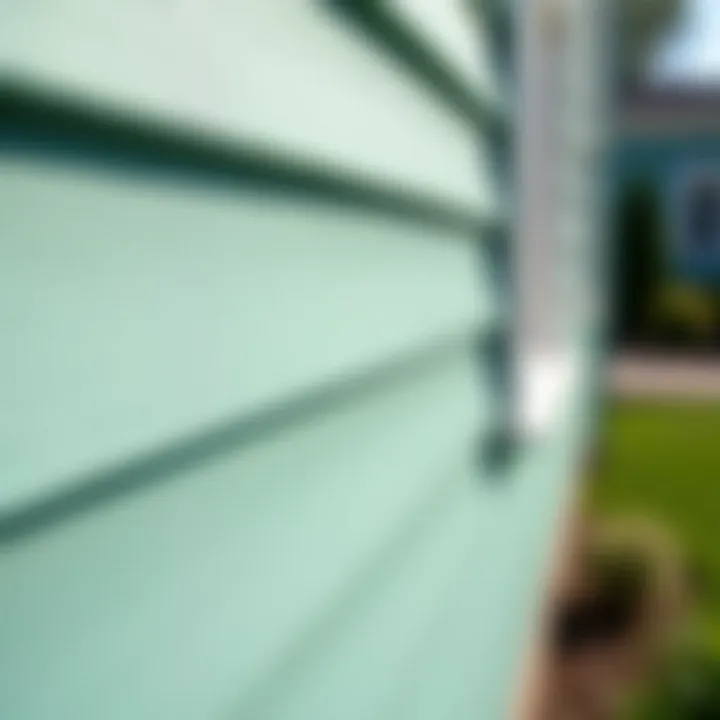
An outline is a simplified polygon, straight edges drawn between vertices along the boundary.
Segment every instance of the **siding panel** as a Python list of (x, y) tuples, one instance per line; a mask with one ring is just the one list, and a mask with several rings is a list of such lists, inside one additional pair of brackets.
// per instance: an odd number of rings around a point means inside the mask
[(301, 647), (313, 646), (354, 603), (384, 580), (387, 563), (403, 566), (428, 531), (467, 498), (475, 439), (489, 419), (478, 408), (472, 348), (454, 351), (386, 388), (248, 447), (226, 453), (174, 474), (171, 482), (155, 485), (14, 543), (0, 562), (0, 590), (3, 600), (2, 647), (14, 650), (0, 656), (0, 715), (19, 720), (53, 717), (158, 718), (251, 717), (240, 711)]
[(417, 84), (407, 70), (387, 60), (368, 39), (331, 8), (332, 3), (303, 0), (179, 3), (103, 0), (45, 0), (41, 2), (18, 4), (4, 11), (9, 15), (0, 39), (11, 72), (26, 81), (84, 95), (104, 105), (210, 131), (262, 149), (272, 155), (290, 155), (302, 161), (351, 170), (376, 181), (388, 181), (480, 209), (494, 210), (493, 177), (481, 142), (466, 123)]
[(431, 351), (436, 344), (487, 329), (496, 314), (472, 238), (380, 219), (332, 207), (264, 197), (261, 192), (220, 193), (198, 187), (147, 183), (140, 179), (60, 164), (16, 162), (5, 167), (2, 195), (3, 215), (14, 231), (2, 246), (2, 266), (7, 276), (0, 292), (8, 311), (1, 324), (3, 376), (15, 379), (6, 395), (5, 408), (12, 416), (3, 433), (4, 507), (31, 502), (36, 494), (172, 442), (181, 442), (214, 423), (238, 420), (401, 357)]
[[(0, 512), (0, 717), (10, 720), (339, 720), (501, 720), (539, 593), (557, 510), (585, 439), (590, 380), (584, 372), (571, 413), (500, 466), (480, 453), (500, 424), (499, 385), (511, 368), (491, 367), (484, 340), (509, 322), (503, 279), (484, 254), (502, 216), (490, 156), (505, 158), (508, 147), (489, 138), (480, 116), (497, 132), (499, 119), (481, 104), (496, 95), (489, 38), (482, 27), (476, 36), (459, 3), (389, 3), (373, 16), (411, 29), (409, 45), (401, 30), (373, 38), (371, 24), (317, 1), (213, 0), (204, 3), (97, 0), (35, 0), (8, 6), (0, 32), (0, 53), (12, 76), (11, 119), (3, 118), (0, 268), (0, 375), (3, 379)], [(595, 242), (584, 209), (566, 220), (577, 246)], [(577, 91), (567, 111), (575, 143), (589, 105)], [(588, 71), (586, 36), (576, 35), (576, 91)], [(589, 367), (587, 320), (571, 337), (583, 367)], [(567, 182), (592, 196), (584, 163)], [(564, 263), (563, 276), (590, 272), (589, 252), (579, 264)]]

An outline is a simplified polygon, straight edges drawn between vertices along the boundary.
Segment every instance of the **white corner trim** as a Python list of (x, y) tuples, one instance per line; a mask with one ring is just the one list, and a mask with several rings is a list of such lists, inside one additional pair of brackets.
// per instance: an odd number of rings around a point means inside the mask
[(557, 419), (567, 408), (577, 386), (578, 364), (574, 354), (569, 351), (561, 352), (544, 352), (531, 350), (520, 353), (518, 372), (519, 378), (518, 420), (522, 435), (528, 439), (538, 438), (553, 428)]

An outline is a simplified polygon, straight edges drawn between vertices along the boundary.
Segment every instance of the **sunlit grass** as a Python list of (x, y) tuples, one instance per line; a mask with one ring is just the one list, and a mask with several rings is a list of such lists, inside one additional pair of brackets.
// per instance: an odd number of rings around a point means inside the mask
[(720, 403), (661, 402), (620, 402), (610, 409), (606, 430), (606, 463), (594, 492), (596, 506), (603, 512), (630, 511), (648, 514), (665, 522), (676, 532), (691, 560), (700, 572), (703, 601), (703, 613), (707, 618), (708, 632), (713, 627), (720, 637)]

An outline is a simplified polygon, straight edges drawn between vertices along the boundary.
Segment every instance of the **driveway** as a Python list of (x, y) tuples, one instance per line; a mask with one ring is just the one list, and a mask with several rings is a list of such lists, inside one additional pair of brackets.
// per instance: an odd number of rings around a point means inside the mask
[(631, 354), (618, 356), (611, 364), (610, 384), (613, 394), (622, 397), (638, 398), (710, 400), (720, 400), (720, 357), (712, 358), (688, 358), (664, 357)]

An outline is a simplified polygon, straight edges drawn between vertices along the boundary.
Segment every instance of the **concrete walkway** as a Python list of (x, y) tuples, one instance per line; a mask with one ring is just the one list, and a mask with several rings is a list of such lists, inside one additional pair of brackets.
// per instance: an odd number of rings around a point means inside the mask
[(647, 356), (636, 354), (622, 355), (611, 363), (610, 386), (612, 393), (621, 397), (629, 397), (663, 399), (683, 399), (720, 401), (720, 356), (715, 358), (686, 358)]

